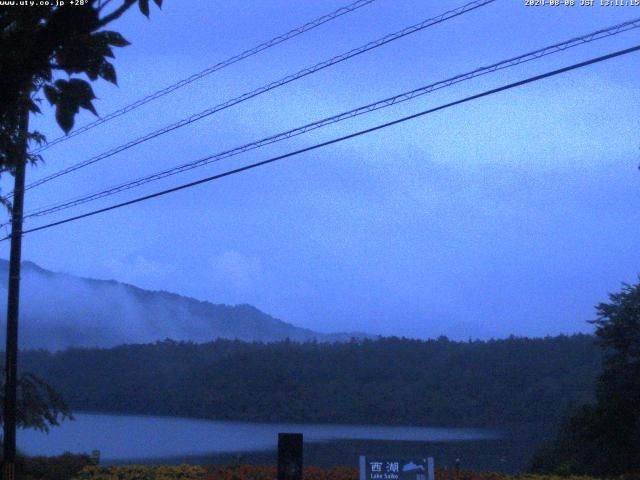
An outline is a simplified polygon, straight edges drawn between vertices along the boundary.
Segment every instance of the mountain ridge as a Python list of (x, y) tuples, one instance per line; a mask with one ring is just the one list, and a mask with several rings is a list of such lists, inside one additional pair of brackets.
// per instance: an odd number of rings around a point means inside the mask
[[(47, 270), (30, 261), (24, 261), (22, 265), (21, 332), (21, 348), (40, 348), (55, 350), (71, 347), (108, 347), (124, 343), (142, 343), (170, 338), (177, 340), (201, 342), (219, 338), (249, 341), (270, 342), (285, 340), (298, 341), (339, 342), (357, 338), (375, 338), (376, 336), (358, 332), (323, 333), (297, 326), (274, 317), (250, 304), (227, 305), (210, 302), (163, 290), (150, 290), (119, 281), (88, 278)], [(0, 258), (0, 288), (7, 288), (8, 261)], [(3, 295), (0, 304), (7, 302)]]

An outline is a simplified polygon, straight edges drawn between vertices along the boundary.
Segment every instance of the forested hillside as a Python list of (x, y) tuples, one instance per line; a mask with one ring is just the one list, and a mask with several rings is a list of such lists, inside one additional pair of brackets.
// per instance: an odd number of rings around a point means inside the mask
[[(21, 311), (20, 348), (60, 350), (70, 347), (112, 347), (126, 342), (147, 343), (169, 337), (185, 341), (204, 342), (221, 338), (268, 342), (281, 341), (287, 338), (298, 341), (348, 341), (352, 336), (365, 338), (369, 335), (357, 332), (337, 333), (322, 333), (299, 327), (273, 317), (253, 306), (216, 304), (164, 291), (151, 291), (120, 282), (91, 279), (49, 271), (31, 262), (23, 262), (21, 274)], [(8, 262), (0, 258), (0, 290), (6, 289), (8, 274)], [(5, 307), (6, 295), (0, 295), (0, 310)]]
[(74, 410), (185, 416), (231, 420), (401, 424), (437, 426), (492, 426), (557, 422), (573, 404), (590, 398), (595, 378), (600, 368), (599, 352), (591, 335), (537, 339), (514, 338), (484, 342), (452, 342), (444, 338), (426, 341), (391, 338), (330, 344), (285, 342), (266, 344), (223, 340), (202, 344), (167, 341), (142, 345), (128, 345), (107, 349), (70, 349), (62, 352), (30, 351), (22, 353), (21, 367), (50, 381)]

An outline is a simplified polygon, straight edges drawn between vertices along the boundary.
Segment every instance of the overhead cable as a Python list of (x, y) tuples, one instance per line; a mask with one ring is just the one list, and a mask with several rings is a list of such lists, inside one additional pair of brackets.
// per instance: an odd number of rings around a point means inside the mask
[[(321, 62), (263, 86), (174, 123), (144, 135), (89, 159), (82, 161), (29, 184), (24, 189), (29, 190), (52, 180), (110, 157), (135, 146), (200, 120), (213, 114), (270, 91), (371, 50), (461, 15), (496, 1), (497, 0), (476, 0), (460, 7), (383, 37), (325, 61)], [(11, 197), (14, 193), (10, 193), (7, 197)]]
[[(23, 231), (23, 234), (31, 233), (86, 218), (165, 195), (206, 183), (259, 167), (314, 150), (364, 135), (415, 119), (445, 109), (528, 84), (617, 57), (639, 51), (640, 45), (639, 45), (602, 56), (518, 81), (433, 108), (346, 135), (265, 160), (251, 164), (191, 182), (102, 208)], [(11, 236), (5, 236), (0, 241), (8, 240)]]
[(59, 143), (63, 142), (116, 118), (128, 113), (152, 101), (162, 97), (213, 73), (275, 46), (346, 14), (359, 9), (377, 0), (358, 0), (353, 3), (317, 18), (299, 27), (293, 29), (286, 33), (273, 38), (250, 49), (244, 51), (188, 77), (144, 97), (128, 105), (110, 113), (96, 120), (51, 141), (34, 151), (34, 153), (39, 153)]
[(584, 44), (640, 27), (640, 18), (638, 18), (584, 35), (486, 66), (440, 81), (363, 106), (258, 140), (210, 156), (173, 167), (96, 192), (37, 209), (27, 213), (24, 218), (28, 218), (44, 216), (106, 197), (155, 181), (191, 170), (271, 144), (303, 134), (316, 129), (417, 98), (443, 88), (484, 75), (525, 63)]

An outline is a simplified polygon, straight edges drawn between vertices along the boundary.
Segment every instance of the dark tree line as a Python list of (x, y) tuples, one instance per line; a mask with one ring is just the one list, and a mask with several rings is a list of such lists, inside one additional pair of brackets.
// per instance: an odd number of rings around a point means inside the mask
[(453, 342), (446, 339), (423, 341), (394, 338), (334, 344), (284, 342), (265, 344), (220, 340), (205, 344), (180, 343), (169, 340), (147, 345), (130, 345), (107, 349), (72, 349), (56, 353), (34, 351), (22, 353), (23, 367), (47, 379), (74, 410), (185, 416), (228, 420), (366, 423), (459, 426), (497, 426), (528, 423), (547, 424), (557, 421), (573, 406), (590, 400), (594, 380), (600, 365), (599, 353), (590, 335), (540, 339), (515, 338), (484, 342)]

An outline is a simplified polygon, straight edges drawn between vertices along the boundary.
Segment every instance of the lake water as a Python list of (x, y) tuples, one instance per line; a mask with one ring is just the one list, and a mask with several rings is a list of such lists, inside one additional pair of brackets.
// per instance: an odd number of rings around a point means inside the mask
[(147, 459), (274, 450), (277, 446), (277, 433), (282, 432), (303, 432), (305, 443), (333, 442), (343, 440), (405, 441), (420, 442), (453, 442), (487, 440), (497, 438), (497, 433), (486, 430), (388, 426), (317, 425), (307, 424), (270, 424), (214, 421), (185, 418), (113, 415), (78, 413), (75, 421), (66, 421), (46, 434), (32, 430), (19, 430), (17, 436), (18, 448), (29, 455), (54, 455), (69, 451), (76, 453), (87, 452), (96, 449), (101, 450), (101, 458), (107, 461), (121, 459)]

